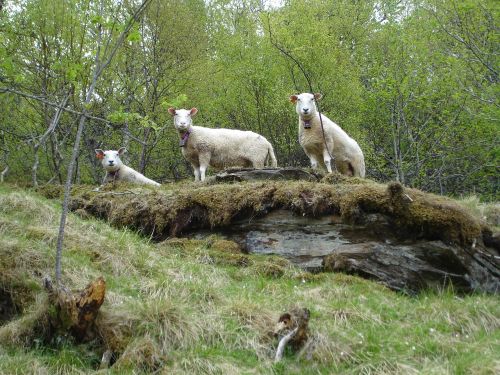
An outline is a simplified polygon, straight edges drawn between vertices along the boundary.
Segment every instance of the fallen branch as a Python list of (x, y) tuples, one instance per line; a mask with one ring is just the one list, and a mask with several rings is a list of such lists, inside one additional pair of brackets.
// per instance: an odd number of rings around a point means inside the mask
[(287, 335), (283, 336), (279, 342), (275, 357), (275, 362), (277, 362), (281, 361), (285, 347), (288, 343), (297, 333), (300, 327), (296, 327), (296, 328), (287, 334)]
[(121, 195), (125, 195), (130, 194), (137, 195), (139, 194), (129, 190), (121, 192), (111, 192), (105, 191), (95, 190), (95, 192), (100, 194), (107, 195), (117, 195), (115, 196)]
[(310, 316), (310, 311), (306, 308), (300, 308), (296, 307), (296, 308), (291, 309), (289, 313), (285, 313), (281, 315), (275, 329), (276, 334), (285, 330), (289, 332), (280, 338), (275, 357), (275, 362), (278, 362), (282, 359), (285, 346), (290, 343), (293, 351), (296, 352), (300, 350), (308, 340), (309, 332), (308, 324)]

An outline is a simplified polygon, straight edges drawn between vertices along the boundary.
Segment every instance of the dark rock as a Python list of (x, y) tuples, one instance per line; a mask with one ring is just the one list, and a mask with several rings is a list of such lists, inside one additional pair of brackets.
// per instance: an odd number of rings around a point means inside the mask
[(268, 180), (290, 180), (319, 181), (319, 175), (302, 170), (304, 169), (294, 168), (267, 168), (265, 169), (229, 169), (216, 174), (210, 181), (214, 181), (218, 183), (229, 182), (253, 181)]
[(487, 230), (483, 230), (483, 241), (485, 245), (486, 246), (491, 248), (495, 250), (496, 255), (500, 255), (500, 233), (493, 234), (491, 231)]
[[(294, 214), (287, 210), (276, 210), (262, 217), (237, 221), (228, 227), (216, 229), (218, 234), (237, 242), (246, 252), (282, 256), (300, 267), (312, 272), (328, 271), (345, 272), (376, 280), (394, 290), (413, 294), (423, 289), (441, 289), (451, 284), (457, 292), (483, 291), (496, 293), (500, 291), (500, 271), (493, 255), (484, 251), (480, 247), (467, 249), (457, 244), (446, 244), (441, 241), (416, 241), (403, 239), (395, 234), (396, 229), (388, 216), (380, 214), (367, 214), (361, 224), (343, 224), (341, 216), (331, 215), (314, 218)], [(196, 237), (204, 237), (214, 232), (197, 231)]]
[[(337, 247), (334, 253), (325, 257), (323, 261), (323, 266), (326, 271), (341, 271), (377, 280), (394, 290), (410, 293), (415, 293), (423, 289), (442, 288), (451, 284), (456, 292), (468, 292), (477, 291), (497, 293), (500, 289), (500, 270), (492, 264), (490, 260), (486, 258), (476, 251), (467, 251), (463, 248), (456, 246), (450, 246), (438, 241), (425, 241), (404, 245), (395, 245), (373, 242), (369, 242), (358, 244), (347, 244)], [(489, 267), (483, 263), (488, 262)]]

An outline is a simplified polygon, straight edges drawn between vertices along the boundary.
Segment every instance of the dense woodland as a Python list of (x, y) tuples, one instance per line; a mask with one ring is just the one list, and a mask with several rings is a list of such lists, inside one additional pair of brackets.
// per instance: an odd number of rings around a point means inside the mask
[(0, 0), (0, 180), (38, 185), (64, 182), (79, 125), (84, 124), (74, 179), (77, 183), (99, 183), (104, 175), (94, 153), (94, 148), (114, 149), (124, 145), (128, 150), (126, 163), (159, 182), (191, 176), (188, 164), (182, 159), (168, 106), (200, 109), (194, 124), (251, 130), (261, 133), (274, 145), (280, 166), (308, 166), (308, 161), (297, 141), (297, 118), (288, 96), (298, 92), (315, 91), (323, 93), (320, 109), (358, 141), (365, 154), (368, 177), (381, 181), (398, 180), (406, 185), (438, 193), (455, 195), (475, 193), (487, 199), (498, 199), (500, 154), (499, 24), (500, 4), (495, 0), (281, 0), (148, 0), (136, 22), (129, 21), (142, 2), (135, 0)]

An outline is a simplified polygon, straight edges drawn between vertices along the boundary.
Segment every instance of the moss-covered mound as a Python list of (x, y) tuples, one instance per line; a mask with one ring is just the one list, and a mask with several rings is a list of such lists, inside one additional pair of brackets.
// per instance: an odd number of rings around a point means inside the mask
[[(287, 209), (301, 215), (315, 217), (327, 214), (339, 214), (345, 223), (363, 223), (369, 214), (375, 213), (385, 215), (392, 225), (395, 235), (407, 239), (429, 239), (465, 245), (481, 239), (482, 231), (487, 230), (485, 226), (452, 199), (427, 193), (414, 189), (403, 188), (399, 183), (381, 184), (361, 179), (351, 179), (334, 174), (324, 177), (321, 182), (287, 181), (247, 182), (208, 185), (193, 183), (182, 183), (163, 186), (159, 189), (123, 185), (109, 186), (104, 190), (97, 192), (87, 186), (74, 187), (70, 209), (84, 216), (89, 215), (107, 220), (115, 226), (132, 228), (155, 239), (160, 240), (200, 228), (210, 228), (227, 226), (238, 220), (264, 215), (273, 209)], [(48, 197), (58, 196), (52, 187), (40, 192)]]
[[(72, 290), (80, 290), (101, 275), (107, 283), (106, 296), (96, 321), (96, 338), (90, 341), (76, 344), (71, 338), (53, 333), (50, 322), (55, 310), (49, 307), (46, 292), (42, 287), (42, 276), (53, 274), (60, 210), (60, 203), (45, 199), (32, 192), (0, 185), (0, 307), (5, 313), (0, 321), (0, 374), (161, 374), (413, 374), (492, 374), (497, 372), (500, 319), (498, 296), (480, 293), (459, 296), (450, 288), (424, 292), (412, 298), (391, 291), (379, 284), (354, 276), (337, 273), (310, 274), (298, 269), (281, 258), (241, 253), (236, 243), (214, 236), (201, 240), (175, 238), (156, 243), (129, 230), (119, 230), (93, 218), (84, 220), (73, 214), (68, 215), (62, 263), (62, 283)], [(274, 363), (279, 338), (275, 336), (277, 319), (296, 307), (310, 309), (310, 342), (298, 353), (286, 349), (281, 363)], [(109, 370), (99, 370), (103, 353), (112, 352)]]

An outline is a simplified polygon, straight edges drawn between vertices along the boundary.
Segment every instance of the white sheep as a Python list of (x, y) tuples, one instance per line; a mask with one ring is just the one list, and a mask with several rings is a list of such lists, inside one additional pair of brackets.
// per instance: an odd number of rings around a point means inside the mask
[(336, 168), (340, 173), (351, 176), (365, 177), (365, 165), (363, 153), (357, 142), (353, 139), (335, 123), (321, 113), (321, 118), (323, 125), (323, 131), (321, 125), (320, 118), (315, 101), (321, 99), (322, 95), (318, 93), (314, 94), (306, 93), (300, 93), (302, 94), (290, 96), (290, 101), (296, 105), (296, 111), (299, 117), (299, 142), (310, 160), (312, 167), (316, 169), (319, 164), (327, 169), (330, 174), (332, 172), (331, 163), (331, 156), (333, 156)]
[(131, 168), (123, 164), (120, 158), (126, 151), (126, 148), (122, 147), (118, 150), (108, 150), (104, 151), (101, 149), (95, 149), (96, 157), (101, 160), (102, 165), (106, 171), (106, 175), (104, 179), (103, 184), (110, 182), (119, 181), (131, 182), (131, 183), (152, 185), (156, 186), (160, 186), (160, 184), (148, 178)]
[(249, 167), (260, 169), (265, 167), (266, 161), (270, 161), (271, 167), (276, 167), (277, 163), (273, 148), (266, 138), (254, 132), (229, 129), (209, 128), (193, 125), (192, 117), (199, 111), (194, 107), (190, 110), (169, 108), (169, 112), (174, 118), (174, 125), (179, 134), (183, 156), (192, 164), (194, 171), (195, 181), (204, 181), (206, 169), (210, 166), (218, 170), (230, 167)]

